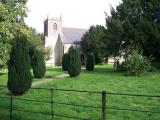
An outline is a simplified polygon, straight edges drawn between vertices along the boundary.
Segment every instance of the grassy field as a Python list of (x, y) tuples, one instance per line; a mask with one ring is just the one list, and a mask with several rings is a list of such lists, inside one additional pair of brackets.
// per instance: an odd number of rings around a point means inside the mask
[[(124, 93), (139, 94), (160, 95), (160, 72), (149, 72), (139, 77), (129, 76), (125, 73), (121, 72), (117, 72), (111, 65), (98, 65), (94, 71), (90, 72), (83, 70), (82, 71), (80, 76), (75, 78), (65, 77), (67, 78), (56, 79), (47, 83), (41, 85), (36, 87), (55, 88), (70, 89), (83, 90), (98, 91), (100, 92), (104, 90), (108, 92)], [(137, 97), (123, 96), (107, 95), (107, 107), (109, 108), (114, 107), (123, 109), (135, 109), (156, 111), (160, 111), (160, 98)], [(52, 109), (51, 108), (51, 104), (31, 101), (28, 102), (14, 99), (13, 103), (13, 107), (17, 109), (27, 110), (28, 111), (33, 111), (33, 113), (28, 113), (16, 111), (13, 112), (14, 115), (13, 120), (51, 120), (51, 115), (34, 114), (36, 112), (51, 113)], [(53, 98), (54, 102), (60, 102), (72, 104), (77, 104), (97, 106), (101, 106), (101, 95), (99, 94), (84, 93), (80, 93), (60, 91), (54, 91)], [(66, 116), (74, 116), (82, 118), (90, 119), (95, 120), (100, 120), (101, 113), (101, 109), (79, 107), (69, 106), (58, 104), (54, 104), (54, 113)], [(148, 113), (115, 110), (107, 109), (107, 120), (160, 120), (160, 114), (146, 112)], [(45, 101), (51, 101), (51, 94), (49, 90), (39, 90), (33, 89), (29, 91), (25, 95), (20, 97), (15, 97), (18, 98), (29, 99), (33, 99)], [(9, 99), (4, 99), (0, 98), (0, 120), (7, 120), (8, 118), (9, 110), (3, 110), (2, 108), (8, 108), (10, 103)], [(54, 68), (47, 68), (46, 78), (52, 78), (53, 76), (63, 74), (63, 71), (58, 67)], [(7, 78), (7, 74), (5, 73), (0, 76), (0, 85), (6, 85)], [(0, 89), (0, 96), (7, 96), (8, 92), (6, 89)], [(73, 120), (70, 118), (56, 117), (55, 115), (55, 120)], [(38, 81), (34, 79), (34, 82)]]

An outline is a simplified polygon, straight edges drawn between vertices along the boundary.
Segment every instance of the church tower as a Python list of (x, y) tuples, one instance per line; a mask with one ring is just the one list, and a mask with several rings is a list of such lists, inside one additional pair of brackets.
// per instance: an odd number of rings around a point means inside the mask
[(62, 21), (61, 16), (58, 20), (58, 18), (50, 18), (48, 17), (44, 22), (44, 27), (45, 43), (45, 47), (49, 47), (50, 48), (52, 53), (50, 57), (50, 61), (49, 59), (46, 63), (47, 66), (57, 65), (61, 65), (63, 52), (63, 45), (62, 41), (63, 37), (62, 26)]
[(45, 36), (54, 36), (58, 34), (62, 34), (62, 21), (61, 16), (58, 20), (58, 18), (51, 18), (47, 17), (47, 18), (44, 22), (44, 32)]

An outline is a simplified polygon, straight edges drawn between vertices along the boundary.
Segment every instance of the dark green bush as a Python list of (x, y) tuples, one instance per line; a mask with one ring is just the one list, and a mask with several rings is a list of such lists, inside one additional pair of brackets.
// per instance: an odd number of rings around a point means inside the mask
[(45, 75), (46, 69), (44, 58), (43, 52), (39, 49), (35, 49), (34, 52), (32, 60), (33, 63), (32, 64), (34, 76), (37, 78), (41, 78)]
[(68, 72), (71, 77), (74, 77), (79, 75), (81, 70), (81, 65), (80, 54), (78, 48), (74, 48), (72, 45), (69, 49), (69, 53), (68, 51), (69, 57)]
[(62, 69), (65, 71), (69, 70), (68, 69), (69, 60), (69, 56), (68, 53), (65, 53), (62, 58)]
[(16, 36), (14, 41), (15, 43), (13, 44), (10, 56), (10, 59), (8, 65), (8, 89), (15, 95), (21, 95), (25, 93), (25, 92), (31, 88), (32, 79), (30, 69), (30, 64), (29, 49), (29, 44), (27, 40), (27, 37), (23, 34), (18, 34), (20, 35)]
[(160, 70), (160, 62), (154, 61), (152, 61), (151, 64), (151, 70), (149, 71), (155, 72)]
[(149, 71), (151, 69), (151, 65), (150, 60), (143, 56), (142, 57), (142, 53), (139, 53), (138, 50), (133, 50), (130, 56), (129, 57), (127, 64), (127, 68), (130, 74), (138, 76), (139, 75), (145, 72), (145, 71)]
[(94, 59), (94, 55), (93, 54), (89, 54), (87, 57), (86, 66), (86, 70), (91, 71), (95, 70), (94, 69), (94, 65), (95, 63)]
[(34, 56), (34, 50), (37, 48), (32, 44), (30, 42), (29, 53), (29, 54), (31, 62), (31, 66), (35, 65), (34, 64), (34, 58), (33, 60)]
[(95, 63), (96, 65), (104, 63), (103, 62), (103, 57), (99, 54), (96, 52), (94, 54)]
[(121, 72), (126, 72), (127, 70), (127, 63), (123, 62), (118, 64), (117, 65), (117, 70)]

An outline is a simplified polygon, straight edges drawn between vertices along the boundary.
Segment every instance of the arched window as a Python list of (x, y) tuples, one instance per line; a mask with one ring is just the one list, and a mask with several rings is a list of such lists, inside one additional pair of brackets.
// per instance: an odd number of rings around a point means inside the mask
[(55, 30), (57, 30), (57, 25), (58, 24), (54, 23), (53, 28)]

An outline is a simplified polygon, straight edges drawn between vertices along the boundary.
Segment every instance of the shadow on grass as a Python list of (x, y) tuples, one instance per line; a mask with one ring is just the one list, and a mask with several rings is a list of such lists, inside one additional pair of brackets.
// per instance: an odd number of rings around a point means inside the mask
[(48, 79), (53, 78), (58, 75), (63, 74), (64, 74), (64, 70), (63, 72), (62, 68), (47, 68), (46, 71), (50, 73), (54, 73), (52, 74), (47, 74), (46, 72), (45, 78), (50, 78)]
[(105, 67), (107, 68), (101, 67), (97, 68), (95, 68), (94, 71), (92, 71), (82, 70), (82, 73), (93, 74), (98, 74), (96, 75), (100, 74), (98, 75), (112, 76), (126, 76), (126, 73), (125, 72), (117, 71), (116, 68), (112, 68), (108, 67), (110, 68)]
[[(50, 79), (56, 79), (67, 78), (70, 77), (65, 75), (68, 75), (68, 72), (64, 71), (66, 72), (62, 71), (61, 74), (53, 75), (47, 75), (43, 78)], [(62, 75), (62, 76), (61, 77), (61, 75)], [(63, 75), (64, 75), (64, 76), (63, 77)]]
[(58, 67), (60, 68), (46, 68), (46, 71), (53, 72), (63, 72), (62, 68)]
[(0, 77), (2, 75), (6, 75), (7, 73), (0, 72)]
[[(99, 66), (95, 68), (94, 71), (88, 71), (84, 69), (81, 70), (81, 73), (88, 74), (95, 74), (99, 75), (112, 76), (128, 76), (126, 72), (118, 71), (116, 68), (112, 67), (108, 66), (110, 67)], [(61, 74), (65, 73), (67, 73), (63, 71), (61, 67), (54, 68), (50, 67), (49, 67), (45, 70), (49, 72), (57, 73), (58, 76), (58, 73), (63, 73)], [(45, 78), (52, 78), (57, 75), (55, 74), (51, 75), (45, 75)], [(84, 68), (84, 67), (85, 66), (81, 67)]]

